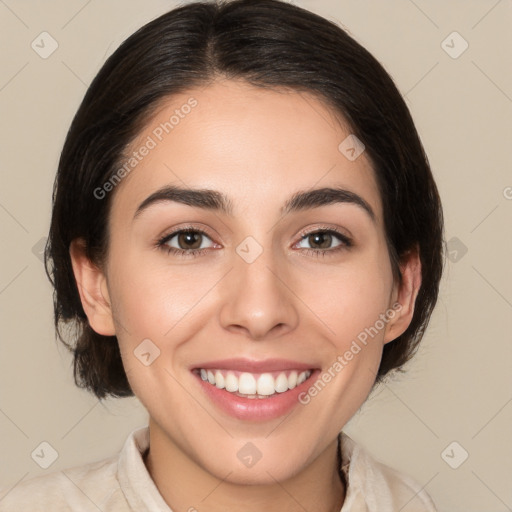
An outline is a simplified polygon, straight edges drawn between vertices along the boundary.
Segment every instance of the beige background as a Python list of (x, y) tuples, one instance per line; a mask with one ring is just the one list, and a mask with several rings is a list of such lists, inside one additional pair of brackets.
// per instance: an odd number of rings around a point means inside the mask
[[(294, 2), (340, 23), (384, 64), (405, 96), (432, 164), (444, 204), (451, 261), (447, 261), (440, 300), (418, 356), (409, 366), (408, 373), (378, 388), (345, 430), (379, 459), (415, 477), (431, 495), (441, 511), (512, 511), (512, 342), (512, 154), (511, 150), (512, 88), (512, 2), (508, 0), (423, 1), (299, 0)], [(119, 450), (130, 431), (146, 423), (146, 412), (136, 399), (111, 400), (101, 406), (93, 396), (73, 386), (70, 355), (53, 339), (51, 289), (36, 253), (49, 227), (51, 187), (64, 137), (86, 88), (108, 55), (135, 29), (178, 4), (163, 0), (43, 1), (0, 0), (0, 94), (2, 150), (0, 154), (0, 220), (2, 245), (0, 267), (1, 352), (0, 357), (0, 486), (12, 487), (22, 479), (107, 457)], [(41, 469), (30, 456), (43, 440), (51, 444), (60, 456), (48, 470)], [(60, 46), (48, 59), (42, 59), (30, 46), (42, 31), (48, 31)], [(455, 30), (470, 44), (458, 58), (449, 57), (441, 43)], [(449, 466), (442, 457), (456, 465), (465, 449), (470, 456), (457, 470)], [(461, 49), (462, 40), (448, 38), (452, 53)], [(454, 440), (459, 444), (443, 452)]]

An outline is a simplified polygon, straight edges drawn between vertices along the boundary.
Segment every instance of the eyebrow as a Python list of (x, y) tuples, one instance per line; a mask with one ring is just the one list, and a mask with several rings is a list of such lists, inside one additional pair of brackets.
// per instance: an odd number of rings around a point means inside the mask
[[(175, 202), (202, 209), (220, 212), (229, 216), (233, 217), (233, 204), (229, 197), (218, 191), (209, 189), (194, 189), (175, 186), (165, 186), (148, 196), (138, 207), (134, 215), (134, 219), (151, 206), (164, 202)], [(289, 198), (280, 210), (281, 216), (291, 213), (338, 203), (346, 203), (356, 205), (366, 212), (374, 223), (376, 219), (375, 214), (369, 203), (356, 193), (339, 187), (326, 187), (317, 189), (298, 191)]]

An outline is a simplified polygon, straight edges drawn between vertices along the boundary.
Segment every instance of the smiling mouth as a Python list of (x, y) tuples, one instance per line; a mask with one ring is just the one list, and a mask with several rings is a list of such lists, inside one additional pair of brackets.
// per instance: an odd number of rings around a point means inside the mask
[(222, 369), (207, 369), (197, 368), (192, 371), (204, 381), (215, 387), (240, 397), (254, 399), (266, 399), (286, 392), (300, 385), (310, 377), (314, 370), (313, 368), (309, 370), (285, 370), (261, 373), (253, 373)]

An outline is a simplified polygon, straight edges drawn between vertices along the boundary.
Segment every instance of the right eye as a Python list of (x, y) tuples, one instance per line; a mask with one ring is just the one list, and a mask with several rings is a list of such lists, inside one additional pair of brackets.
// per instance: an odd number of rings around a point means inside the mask
[(164, 236), (157, 242), (157, 246), (168, 253), (184, 257), (197, 256), (204, 253), (209, 247), (204, 245), (205, 237), (211, 241), (211, 240), (205, 231), (195, 228), (188, 228), (177, 230)]

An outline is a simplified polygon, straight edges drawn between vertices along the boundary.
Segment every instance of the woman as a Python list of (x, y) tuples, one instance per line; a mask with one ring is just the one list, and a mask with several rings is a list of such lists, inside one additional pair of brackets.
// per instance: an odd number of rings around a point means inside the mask
[(389, 371), (400, 369), (414, 354), (436, 302), (442, 267), (442, 211), (436, 186), (409, 111), (392, 81), (378, 62), (338, 26), (301, 8), (276, 0), (236, 0), (229, 2), (190, 4), (171, 11), (138, 30), (110, 57), (91, 84), (68, 132), (56, 177), (51, 228), (46, 252), (48, 273), (55, 288), (55, 327), (76, 326), (76, 335), (68, 345), (74, 353), (76, 383), (100, 397), (137, 396), (149, 412), (149, 426), (132, 432), (119, 456), (33, 479), (17, 486), (0, 501), (1, 510), (201, 511), (208, 510), (423, 511), (436, 510), (430, 496), (412, 479), (376, 461), (341, 430)]

